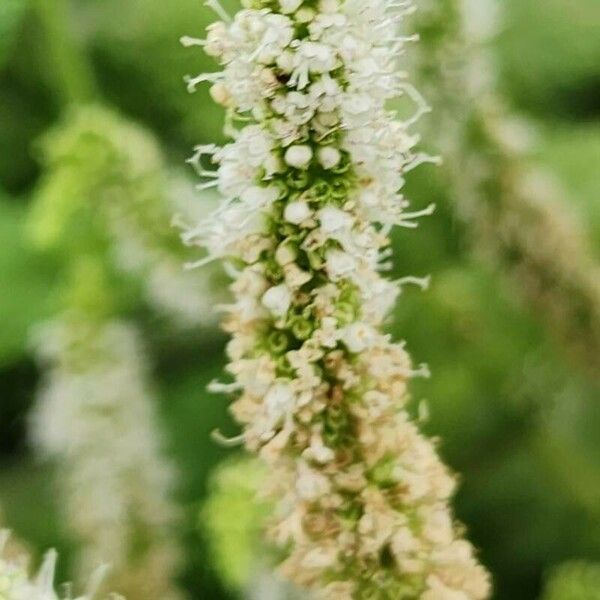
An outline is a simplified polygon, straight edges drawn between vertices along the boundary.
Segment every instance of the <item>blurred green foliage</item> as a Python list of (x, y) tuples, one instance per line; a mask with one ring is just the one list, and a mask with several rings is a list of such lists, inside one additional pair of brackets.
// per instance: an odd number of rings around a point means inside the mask
[(4, 0), (0, 7), (0, 65), (2, 65), (17, 34), (24, 14), (26, 9), (26, 0)]
[(596, 564), (589, 564), (578, 562), (572, 562), (561, 566), (553, 571), (548, 581), (543, 600), (598, 600), (600, 597), (600, 566)]
[(503, 77), (508, 90), (516, 102), (524, 108), (548, 118), (552, 116), (589, 117), (597, 116), (597, 102), (600, 89), (600, 38), (598, 31), (600, 24), (600, 4), (595, 0), (576, 0), (569, 2), (562, 0), (546, 0), (542, 3), (532, 0), (502, 0), (506, 19), (499, 46), (503, 67)]
[(582, 122), (557, 124), (552, 127), (546, 126), (540, 130), (540, 143), (537, 149), (537, 157), (540, 162), (549, 166), (556, 177), (563, 181), (569, 193), (567, 200), (589, 232), (591, 241), (596, 249), (596, 254), (600, 256), (600, 178), (597, 174), (598, 170), (598, 158), (600, 154), (600, 122)]
[[(541, 595), (545, 575), (553, 566), (574, 558), (596, 561), (600, 558), (600, 391), (567, 356), (497, 276), (470, 259), (466, 233), (448, 206), (447, 195), (434, 169), (427, 166), (410, 177), (409, 194), (417, 208), (436, 200), (440, 210), (415, 232), (400, 231), (395, 237), (397, 274), (434, 275), (431, 291), (405, 290), (389, 329), (406, 341), (416, 361), (431, 364), (433, 379), (414, 383), (414, 400), (427, 399), (432, 409), (428, 432), (442, 437), (442, 453), (464, 479), (458, 498), (458, 517), (465, 522), (496, 580), (496, 597), (502, 600), (530, 600)], [(49, 170), (40, 173), (40, 136), (56, 123), (68, 103), (69, 69), (52, 67), (51, 25), (36, 3), (0, 0), (0, 191), (0, 282), (0, 315), (0, 499), (8, 523), (39, 549), (53, 544), (67, 550), (56, 520), (48, 474), (34, 466), (24, 440), (24, 422), (37, 377), (27, 345), (27, 329), (56, 310), (62, 285), (57, 256), (48, 257), (30, 248), (25, 225), (34, 190), (49, 179)], [(501, 91), (540, 126), (533, 160), (549, 166), (568, 192), (565, 201), (585, 224), (600, 257), (600, 35), (600, 5), (597, 0), (546, 0), (503, 0), (507, 18), (497, 49), (502, 64)], [(171, 165), (181, 165), (194, 144), (221, 140), (221, 112), (209, 100), (205, 89), (190, 97), (182, 84), (183, 75), (217, 68), (200, 53), (182, 49), (177, 40), (183, 34), (199, 35), (214, 16), (196, 0), (71, 0), (62, 27), (68, 27), (89, 56), (98, 99), (120, 110), (125, 121), (141, 122), (156, 134)], [(183, 580), (194, 598), (227, 598), (218, 574), (234, 566), (220, 564), (211, 556), (197, 522), (198, 509), (206, 493), (209, 473), (229, 452), (216, 446), (208, 435), (216, 426), (233, 432), (223, 399), (206, 394), (205, 385), (221, 371), (224, 336), (210, 331), (200, 340), (197, 334), (166, 332), (142, 314), (157, 372), (164, 420), (172, 453), (181, 471), (180, 501), (188, 516), (184, 533), (189, 561)], [(84, 212), (95, 202), (93, 182), (105, 158), (88, 152), (76, 169), (87, 185), (73, 190), (68, 169), (44, 192), (70, 210), (74, 192)], [(571, 574), (559, 570), (550, 582), (545, 600), (591, 600), (595, 595), (579, 595)], [(73, 252), (72, 237), (81, 234), (77, 220), (66, 229), (57, 226), (59, 252)], [(45, 137), (51, 151), (59, 152), (60, 140)], [(229, 515), (212, 515), (227, 526)]]
[[(257, 549), (261, 547), (262, 523), (268, 515), (268, 506), (257, 501), (256, 494), (263, 476), (263, 468), (259, 462), (248, 458), (234, 458), (223, 463), (210, 477), (210, 495), (200, 513), (200, 526), (206, 530), (210, 530), (212, 545), (213, 559), (218, 570), (227, 585), (236, 590), (243, 589), (253, 577), (253, 570), (263, 562), (267, 563), (266, 557), (262, 556), (263, 551), (258, 551), (261, 556), (257, 557)], [(235, 552), (230, 551), (235, 547)]]
[(0, 296), (0, 313), (3, 317), (3, 323), (0, 329), (0, 368), (10, 365), (24, 357), (28, 328), (35, 322), (51, 314), (56, 307), (57, 299), (53, 291), (55, 280), (55, 270), (52, 261), (38, 255), (29, 248), (25, 239), (26, 212), (23, 206), (6, 196), (0, 195), (0, 237), (3, 247), (0, 257), (0, 271), (2, 278), (2, 292)]

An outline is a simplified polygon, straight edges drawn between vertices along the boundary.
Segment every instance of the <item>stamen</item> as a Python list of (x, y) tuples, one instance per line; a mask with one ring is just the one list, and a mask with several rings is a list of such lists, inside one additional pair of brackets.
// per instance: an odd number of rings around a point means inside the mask
[(415, 87), (407, 83), (403, 83), (398, 85), (398, 91), (407, 95), (416, 105), (416, 110), (414, 115), (407, 120), (403, 121), (403, 125), (408, 128), (419, 120), (424, 115), (431, 112), (431, 108), (428, 104), (425, 99), (418, 91)]
[(215, 73), (204, 73), (199, 75), (195, 77), (188, 75), (184, 77), (184, 82), (186, 83), (187, 87), (189, 93), (194, 93), (198, 85), (205, 82), (214, 83), (218, 81), (224, 77), (224, 72), (217, 72)]
[(102, 565), (96, 569), (92, 575), (87, 587), (87, 592), (86, 596), (90, 598), (95, 598), (110, 569), (109, 565)]
[(180, 43), (187, 48), (195, 46), (199, 46), (203, 47), (207, 42), (207, 40), (196, 38), (189, 36), (182, 36), (180, 39)]
[(410, 228), (416, 228), (418, 225), (412, 221), (423, 216), (428, 216), (432, 215), (435, 211), (436, 206), (432, 203), (426, 208), (421, 211), (410, 213), (406, 213), (401, 215), (401, 220), (397, 225)]
[(405, 173), (413, 170), (419, 166), (423, 164), (433, 164), (438, 166), (442, 164), (442, 160), (440, 156), (432, 156), (424, 153), (420, 153), (415, 156), (413, 160), (405, 165), (403, 169)]
[(220, 148), (214, 144), (210, 144), (208, 145), (199, 145), (194, 148), (195, 151), (193, 156), (187, 159), (186, 162), (191, 165), (199, 176), (204, 177), (214, 178), (218, 177), (218, 172), (204, 169), (201, 164), (202, 157), (206, 155), (214, 156), (218, 152)]
[(200, 184), (195, 186), (198, 191), (203, 191), (219, 185), (219, 181), (215, 179), (215, 180), (206, 183)]
[(214, 380), (207, 386), (207, 390), (212, 393), (219, 394), (230, 394), (241, 390), (244, 387), (238, 383), (225, 384), (216, 380)]
[(227, 448), (231, 448), (240, 446), (245, 443), (245, 434), (241, 434), (241, 435), (230, 438), (225, 437), (219, 430), (214, 430), (211, 434), (211, 438), (220, 445)]
[(210, 8), (223, 20), (227, 22), (231, 22), (232, 18), (218, 0), (206, 0), (204, 5)]
[(411, 276), (407, 276), (400, 279), (395, 282), (397, 284), (401, 287), (408, 285), (414, 285), (420, 287), (424, 291), (428, 289), (431, 283), (431, 276), (427, 276), (423, 278), (420, 278)]
[(410, 371), (413, 378), (422, 378), (427, 379), (431, 378), (431, 372), (428, 364), (423, 363), (415, 370)]
[(219, 257), (216, 256), (209, 256), (195, 262), (189, 262), (184, 264), (184, 270), (191, 270), (203, 267), (209, 264), (214, 261)]
[(41, 568), (36, 578), (36, 585), (41, 589), (45, 591), (48, 590), (52, 590), (54, 586), (54, 577), (57, 559), (57, 552), (54, 550), (50, 550), (45, 557)]

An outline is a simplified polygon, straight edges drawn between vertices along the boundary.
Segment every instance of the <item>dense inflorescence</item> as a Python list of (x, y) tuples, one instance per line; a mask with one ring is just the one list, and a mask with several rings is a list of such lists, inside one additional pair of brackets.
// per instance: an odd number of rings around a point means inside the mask
[[(409, 415), (407, 385), (412, 376), (426, 374), (426, 367), (414, 368), (403, 345), (394, 343), (380, 330), (404, 283), (426, 284), (413, 278), (392, 282), (380, 275), (390, 265), (389, 230), (395, 225), (414, 227), (415, 218), (432, 210), (410, 213), (401, 191), (406, 173), (422, 162), (436, 160), (414, 151), (419, 138), (408, 129), (428, 107), (395, 64), (408, 38), (399, 34), (399, 25), (412, 9), (410, 1), (359, 0), (254, 0), (230, 20), (218, 2), (209, 2), (224, 19), (210, 26), (206, 40), (183, 38), (185, 45), (200, 45), (220, 62), (224, 70), (188, 79), (190, 89), (208, 80), (213, 98), (228, 109), (228, 131), (235, 141), (223, 147), (200, 146), (190, 161), (207, 181), (202, 187), (216, 186), (224, 199), (217, 212), (184, 235), (187, 242), (205, 248), (209, 255), (198, 264), (222, 258), (233, 278), (234, 302), (226, 307), (225, 329), (233, 336), (227, 347), (232, 384), (213, 383), (213, 390), (236, 394), (231, 411), (244, 430), (239, 440), (268, 463), (267, 491), (277, 504), (268, 528), (268, 538), (282, 552), (281, 571), (289, 580), (326, 598), (463, 599), (483, 599), (489, 595), (489, 579), (452, 517), (448, 504), (456, 483), (437, 455), (435, 442), (424, 437)], [(402, 121), (386, 107), (389, 100), (404, 95), (416, 104), (416, 114)], [(205, 156), (218, 165), (217, 171), (210, 171)]]
[(68, 531), (80, 546), (79, 570), (88, 573), (103, 563), (111, 566), (107, 581), (112, 588), (132, 598), (167, 600), (180, 598), (173, 582), (179, 566), (180, 551), (173, 531), (177, 516), (171, 497), (175, 474), (170, 463), (163, 457), (152, 395), (147, 382), (147, 369), (137, 333), (130, 325), (114, 320), (101, 321), (70, 313), (42, 327), (37, 332), (37, 353), (46, 370), (45, 378), (32, 419), (32, 437), (42, 456), (56, 460), (61, 474), (61, 502)]

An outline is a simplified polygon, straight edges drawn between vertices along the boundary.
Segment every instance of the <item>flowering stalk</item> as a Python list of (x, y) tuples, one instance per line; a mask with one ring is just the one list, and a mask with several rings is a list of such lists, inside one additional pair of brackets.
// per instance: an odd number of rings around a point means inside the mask
[[(267, 534), (282, 554), (281, 572), (293, 582), (331, 600), (359, 598), (483, 599), (489, 595), (489, 578), (453, 521), (448, 504), (456, 483), (437, 455), (434, 442), (424, 437), (407, 412), (409, 378), (427, 373), (424, 367), (414, 369), (404, 348), (382, 333), (381, 327), (404, 283), (426, 283), (410, 278), (392, 283), (379, 274), (389, 267), (389, 231), (394, 225), (415, 228), (415, 218), (432, 210), (411, 213), (401, 191), (405, 174), (421, 163), (436, 160), (414, 150), (419, 138), (408, 129), (428, 107), (395, 66), (407, 39), (397, 29), (412, 8), (410, 1), (360, 0), (249, 0), (232, 20), (215, 0), (210, 2), (224, 19), (209, 27), (207, 40), (183, 38), (185, 45), (200, 45), (223, 65), (224, 70), (187, 79), (191, 90), (202, 81), (212, 82), (212, 97), (228, 108), (228, 129), (235, 141), (223, 147), (199, 146), (191, 161), (206, 180), (205, 188), (216, 186), (225, 199), (213, 216), (185, 234), (186, 242), (208, 249), (208, 257), (197, 264), (222, 258), (234, 280), (231, 288), (236, 301), (226, 307), (225, 329), (233, 336), (227, 348), (232, 384), (213, 383), (213, 390), (237, 394), (231, 410), (244, 430), (239, 440), (268, 463), (267, 493), (276, 505)], [(386, 107), (387, 100), (404, 95), (416, 102), (416, 115), (401, 122)], [(205, 155), (220, 166), (213, 173), (203, 161)]]
[[(55, 590), (54, 577), (57, 555), (55, 551), (48, 552), (41, 567), (35, 577), (30, 577), (27, 567), (28, 559), (24, 556), (15, 556), (8, 550), (9, 532), (0, 530), (0, 599), (5, 600), (72, 600), (73, 598), (67, 587), (67, 595), (58, 595)], [(78, 596), (73, 600), (92, 600), (98, 597), (97, 593), (105, 571), (103, 568), (97, 570), (90, 582), (88, 589), (84, 595)], [(125, 600), (121, 597), (111, 596), (112, 600)]]
[(530, 128), (525, 121), (515, 119), (497, 89), (495, 60), (490, 45), (501, 22), (497, 2), (490, 0), (438, 0), (424, 2), (419, 19), (419, 29), (424, 32), (421, 52), (417, 54), (417, 66), (428, 92), (442, 109), (431, 123), (436, 131), (445, 132), (439, 139), (446, 159), (447, 185), (456, 210), (469, 227), (475, 252), (487, 262), (509, 276), (512, 283), (545, 321), (548, 327), (574, 356), (596, 376), (600, 371), (600, 271), (585, 241), (585, 233), (563, 200), (565, 193), (552, 177), (542, 169), (528, 165)]
[(41, 328), (37, 336), (38, 355), (46, 368), (45, 381), (32, 420), (32, 437), (42, 454), (58, 461), (61, 475), (61, 497), (67, 524), (76, 541), (81, 545), (80, 572), (88, 573), (102, 564), (110, 564), (109, 584), (115, 589), (131, 598), (147, 600), (166, 600), (180, 597), (172, 585), (179, 563), (179, 551), (173, 531), (176, 514), (170, 500), (174, 475), (171, 466), (162, 456), (152, 398), (148, 389), (146, 368), (137, 335), (130, 325), (116, 321), (92, 319), (84, 313), (70, 313)]

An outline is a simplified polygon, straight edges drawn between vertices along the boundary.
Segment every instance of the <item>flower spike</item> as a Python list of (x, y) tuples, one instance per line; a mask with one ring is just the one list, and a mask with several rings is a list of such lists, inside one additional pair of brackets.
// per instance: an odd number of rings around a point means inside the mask
[[(216, 433), (221, 444), (242, 443), (268, 465), (264, 492), (275, 506), (266, 536), (279, 551), (281, 575), (320, 598), (334, 600), (393, 599), (403, 600), (484, 600), (490, 593), (489, 579), (448, 508), (456, 481), (438, 457), (435, 442), (426, 438), (409, 415), (407, 386), (411, 378), (430, 376), (426, 364), (414, 368), (403, 345), (392, 342), (381, 327), (405, 284), (427, 287), (429, 279), (405, 278), (392, 282), (380, 275), (391, 267), (389, 232), (393, 225), (414, 228), (416, 218), (433, 213), (433, 205), (411, 212), (401, 192), (405, 174), (422, 163), (439, 163), (439, 159), (414, 150), (420, 138), (408, 128), (430, 108), (395, 64), (403, 49), (415, 37), (400, 35), (400, 26), (414, 7), (413, 2), (377, 0), (244, 0), (244, 8), (229, 21), (209, 25), (204, 50), (224, 67), (214, 78), (212, 96), (228, 110), (229, 122), (240, 121), (234, 141), (215, 151), (211, 158), (218, 166), (214, 182), (224, 200), (214, 215), (184, 234), (185, 243), (205, 248), (208, 260), (223, 259), (231, 276), (234, 301), (225, 307), (224, 327), (232, 336), (227, 348), (232, 384), (213, 383), (210, 389), (233, 395), (232, 412), (243, 432), (231, 441)], [(416, 113), (406, 121), (396, 120), (387, 102), (404, 94), (416, 105)], [(203, 177), (209, 176), (199, 165), (203, 146), (191, 161)]]

